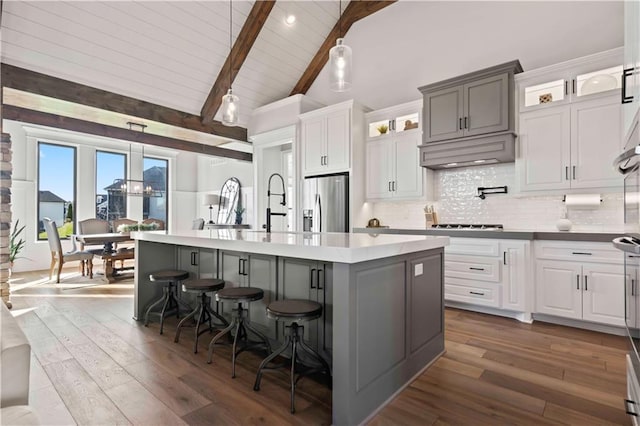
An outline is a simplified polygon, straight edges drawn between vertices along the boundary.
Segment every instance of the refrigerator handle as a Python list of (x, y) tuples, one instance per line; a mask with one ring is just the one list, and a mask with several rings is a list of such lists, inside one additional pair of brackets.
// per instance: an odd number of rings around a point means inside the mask
[(322, 232), (322, 226), (323, 222), (322, 213), (322, 205), (321, 198), (319, 194), (317, 194), (316, 197), (316, 201), (318, 212), (318, 216), (319, 228), (318, 232)]

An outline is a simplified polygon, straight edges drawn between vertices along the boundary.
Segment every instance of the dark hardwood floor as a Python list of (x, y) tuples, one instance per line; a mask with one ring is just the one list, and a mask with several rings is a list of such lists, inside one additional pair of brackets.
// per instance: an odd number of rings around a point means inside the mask
[[(157, 322), (147, 328), (132, 320), (133, 284), (131, 280), (113, 284), (91, 285), (99, 283), (79, 276), (74, 269), (65, 269), (62, 284), (47, 283), (43, 273), (16, 274), (12, 279), (13, 311), (32, 345), (30, 402), (45, 424), (150, 424), (237, 425), (252, 424), (331, 424), (331, 392), (323, 384), (310, 379), (300, 380), (296, 397), (297, 414), (289, 414), (289, 381), (285, 372), (265, 376), (261, 391), (254, 393), (252, 386), (261, 355), (246, 352), (239, 355), (236, 380), (230, 377), (230, 350), (226, 346), (217, 348), (212, 365), (206, 364), (206, 346), (210, 338), (203, 334), (199, 354), (191, 353), (193, 338), (188, 328), (177, 345), (173, 340), (176, 320), (168, 320), (164, 335), (159, 336)], [(508, 319), (458, 310), (447, 309), (446, 314), (446, 353), (369, 422), (370, 425), (515, 424), (577, 424), (582, 425), (631, 424), (624, 410), (626, 340), (622, 337), (537, 322), (531, 325)]]

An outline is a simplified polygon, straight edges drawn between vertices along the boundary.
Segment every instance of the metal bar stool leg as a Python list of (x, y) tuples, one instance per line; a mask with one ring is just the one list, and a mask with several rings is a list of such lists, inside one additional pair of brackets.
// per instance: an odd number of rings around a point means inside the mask
[(182, 328), (185, 322), (194, 317), (197, 312), (199, 308), (200, 307), (197, 307), (192, 311), (179, 322), (177, 326), (176, 333), (174, 340), (175, 343), (178, 343)]
[(289, 334), (285, 338), (284, 344), (282, 345), (262, 361), (258, 369), (256, 379), (254, 386), (254, 391), (260, 391), (260, 385), (263, 372), (263, 369), (270, 369), (267, 366), (271, 361), (281, 354), (286, 351), (289, 346), (291, 342)]
[(165, 315), (167, 308), (171, 301), (171, 297), (169, 295), (165, 300), (165, 302), (162, 309), (160, 313), (160, 333), (162, 336), (163, 332), (163, 328)]
[(145, 315), (145, 321), (144, 325), (148, 328), (149, 320), (149, 316), (152, 310), (153, 309), (158, 306), (163, 304), (164, 303), (166, 298), (164, 294), (164, 289), (163, 292), (163, 296), (147, 308)]
[(292, 353), (291, 362), (290, 377), (291, 393), (290, 397), (291, 401), (291, 413), (294, 414), (295, 412), (294, 400), (295, 394), (295, 389), (297, 380), (295, 378), (295, 367), (297, 355), (297, 344), (298, 342), (297, 331), (294, 331), (295, 335), (292, 338)]
[(242, 324), (242, 318), (241, 320), (237, 322), (236, 331), (233, 342), (232, 351), (232, 378), (235, 378), (235, 363), (237, 354), (236, 352), (237, 342)]
[(213, 349), (215, 344), (219, 339), (225, 335), (226, 335), (236, 326), (236, 322), (233, 318), (232, 321), (228, 326), (215, 336), (214, 336), (209, 345), (208, 354), (208, 363), (211, 364), (212, 360), (213, 353)]

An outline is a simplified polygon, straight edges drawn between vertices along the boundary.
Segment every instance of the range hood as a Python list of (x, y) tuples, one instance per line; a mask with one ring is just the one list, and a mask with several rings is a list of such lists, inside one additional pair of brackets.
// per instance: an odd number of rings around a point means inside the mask
[(421, 166), (433, 169), (441, 169), (515, 161), (515, 86), (514, 75), (523, 71), (518, 59), (417, 88), (423, 94), (423, 143), (419, 146)]
[(420, 145), (420, 165), (432, 169), (445, 169), (459, 167), (475, 166), (487, 164), (509, 162), (515, 161), (515, 133), (506, 132), (501, 134), (494, 134), (490, 136), (480, 136), (476, 138), (467, 138), (460, 140), (450, 140)]

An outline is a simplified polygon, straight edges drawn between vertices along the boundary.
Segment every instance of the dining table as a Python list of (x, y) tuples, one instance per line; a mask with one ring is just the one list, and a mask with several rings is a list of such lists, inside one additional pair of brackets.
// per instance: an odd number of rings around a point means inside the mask
[[(104, 275), (101, 280), (112, 283), (123, 277), (119, 273), (125, 270), (133, 269), (133, 267), (124, 267), (123, 261), (135, 258), (135, 252), (133, 248), (122, 248), (114, 251), (114, 243), (127, 242), (133, 241), (128, 233), (101, 233), (99, 234), (74, 234), (73, 238), (82, 245), (97, 245), (102, 244), (103, 248), (101, 252), (93, 253), (103, 260), (103, 265)], [(121, 267), (117, 268), (114, 263), (121, 260)]]

